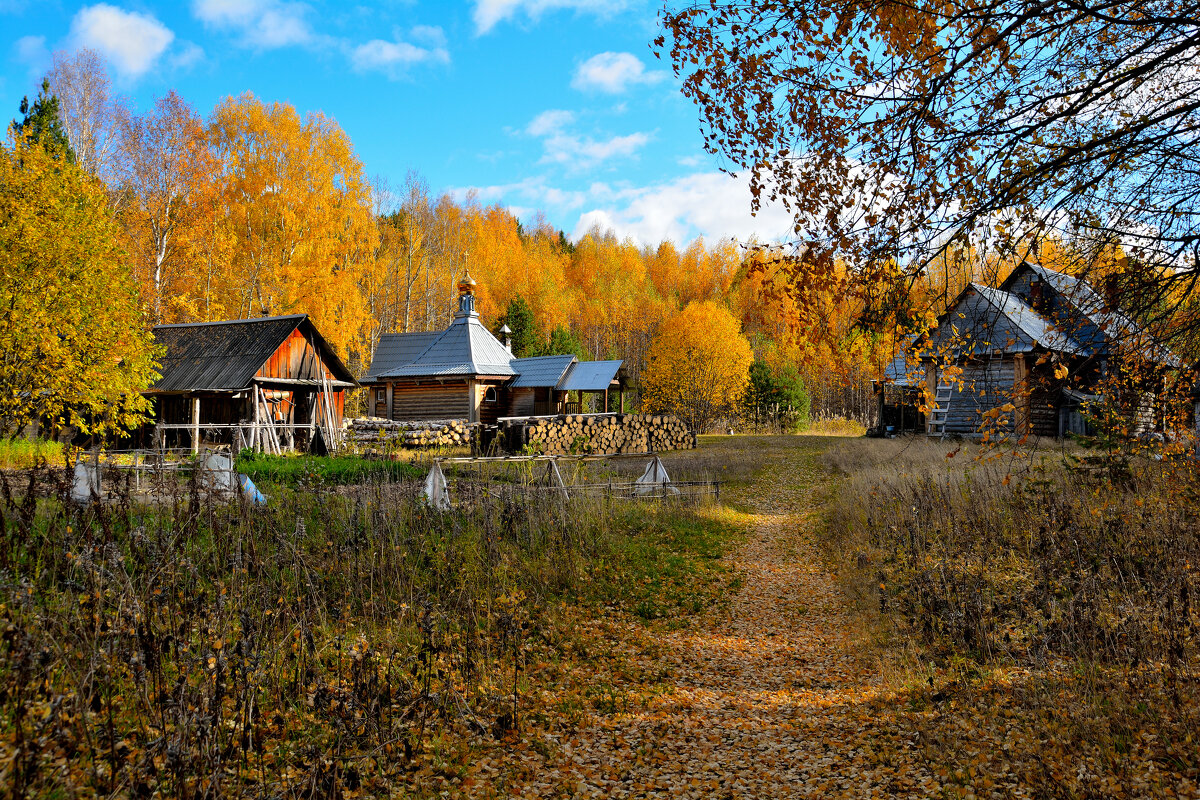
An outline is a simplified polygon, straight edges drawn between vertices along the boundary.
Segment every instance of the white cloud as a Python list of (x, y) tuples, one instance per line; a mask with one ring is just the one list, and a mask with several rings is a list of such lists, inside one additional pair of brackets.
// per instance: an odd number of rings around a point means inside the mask
[(251, 47), (270, 49), (311, 43), (315, 37), (306, 19), (309, 9), (305, 4), (284, 2), (277, 0), (192, 0), (193, 15), (209, 26), (238, 31), (244, 44)]
[(545, 151), (542, 162), (560, 163), (576, 169), (584, 169), (616, 157), (628, 157), (633, 155), (643, 146), (650, 141), (650, 135), (641, 131), (628, 135), (599, 140), (562, 133), (557, 133), (546, 138), (544, 142)]
[(447, 40), (443, 30), (440, 26), (418, 25), (411, 28), (411, 36), (414, 41), (420, 42), (432, 48), (446, 47)]
[(711, 241), (732, 236), (743, 242), (754, 240), (766, 242), (791, 238), (793, 223), (791, 214), (778, 205), (767, 206), (755, 216), (751, 216), (748, 178), (740, 176), (734, 177), (718, 172), (701, 172), (663, 183), (640, 187), (594, 182), (585, 189), (562, 189), (550, 184), (545, 176), (530, 177), (516, 183), (455, 189), (450, 193), (460, 200), (471, 196), (485, 203), (501, 203), (522, 218), (532, 208), (543, 210), (553, 219), (562, 219), (572, 212), (580, 212), (571, 236), (576, 240), (587, 234), (594, 224), (645, 245), (655, 246), (666, 238), (681, 244), (701, 235)]
[(193, 14), (208, 26), (233, 32), (238, 35), (243, 46), (264, 49), (275, 49), (290, 46), (339, 51), (345, 55), (356, 72), (381, 72), (393, 80), (402, 77), (407, 67), (420, 63), (448, 63), (450, 58), (445, 35), (441, 27), (426, 25), (414, 26), (406, 36), (395, 30), (392, 39), (375, 38), (359, 44), (341, 38), (315, 32), (307, 20), (312, 8), (303, 3), (280, 0), (192, 0)]
[(543, 112), (533, 119), (526, 128), (526, 133), (532, 136), (539, 137), (545, 136), (559, 132), (574, 121), (576, 115), (571, 111), (551, 109)]
[(631, 85), (656, 83), (666, 78), (666, 73), (657, 71), (647, 71), (641, 61), (631, 53), (623, 52), (606, 52), (595, 55), (578, 66), (571, 83), (573, 88), (584, 91), (591, 90), (615, 94), (624, 92)]
[(178, 51), (170, 57), (171, 66), (177, 69), (187, 69), (204, 60), (205, 56), (204, 50), (199, 46), (192, 42), (181, 42)]
[(516, 183), (481, 187), (470, 187), (451, 189), (451, 195), (461, 202), (471, 193), (480, 201), (486, 203), (502, 202), (505, 198), (520, 197), (530, 205), (504, 204), (518, 216), (523, 216), (533, 208), (557, 211), (574, 210), (582, 207), (589, 197), (583, 191), (563, 190), (549, 185), (545, 177), (537, 176), (528, 178)]
[(543, 155), (540, 162), (563, 164), (573, 171), (585, 170), (609, 159), (632, 156), (652, 139), (651, 134), (642, 132), (599, 139), (571, 132), (567, 129), (576, 121), (576, 115), (570, 111), (551, 109), (538, 114), (524, 129), (525, 134), (543, 139)]
[(12, 48), (12, 59), (26, 66), (31, 76), (41, 76), (50, 60), (50, 53), (46, 45), (46, 38), (42, 36), (28, 35), (17, 39)]
[(569, 10), (606, 15), (622, 10), (628, 4), (626, 0), (474, 0), (475, 7), (473, 17), (478, 35), (486, 34), (499, 23), (510, 20), (519, 15), (536, 22), (544, 12), (556, 10)]
[(620, 237), (628, 236), (643, 244), (654, 245), (666, 239), (681, 243), (702, 235), (709, 239), (733, 236), (740, 241), (771, 241), (790, 237), (793, 227), (793, 216), (780, 205), (766, 206), (753, 217), (750, 212), (751, 198), (747, 176), (731, 176), (718, 172), (704, 172), (681, 177), (665, 183), (643, 187), (611, 188), (604, 184), (594, 184), (589, 191), (590, 199), (597, 206), (582, 213), (572, 235), (576, 240), (586, 234), (593, 225), (614, 230)]
[(154, 67), (159, 58), (167, 49), (175, 38), (175, 34), (152, 15), (126, 11), (104, 3), (99, 3), (79, 10), (71, 21), (71, 38), (80, 45), (92, 48), (105, 56), (122, 77), (136, 79)]
[(355, 47), (351, 53), (351, 61), (355, 69), (361, 72), (370, 71), (384, 72), (393, 78), (398, 78), (409, 65), (431, 61), (443, 63), (449, 63), (449, 53), (443, 48), (428, 49), (401, 41), (388, 41), (376, 39)]

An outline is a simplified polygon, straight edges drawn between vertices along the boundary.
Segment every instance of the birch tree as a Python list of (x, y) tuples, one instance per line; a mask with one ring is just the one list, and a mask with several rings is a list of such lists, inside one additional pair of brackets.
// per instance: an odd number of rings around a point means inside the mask
[(1180, 1), (1014, 3), (840, 2), (745, 0), (738, 2), (670, 3), (663, 13), (659, 52), (670, 59), (685, 95), (698, 106), (707, 149), (725, 158), (725, 170), (749, 175), (754, 207), (780, 202), (793, 212), (795, 242), (837, 253), (870, 281), (893, 258), (906, 265), (896, 279), (911, 282), (930, 259), (949, 245), (971, 243), (1020, 257), (1049, 235), (1091, 242), (1094, 250), (1123, 244), (1144, 281), (1127, 299), (1146, 310), (1170, 311), (1163, 301), (1178, 285), (1193, 286), (1200, 252), (1200, 212), (1193, 201), (1200, 167), (1200, 36), (1200, 6)]
[(674, 413), (687, 420), (692, 430), (703, 432), (720, 416), (733, 413), (742, 399), (749, 381), (749, 371), (753, 356), (749, 343), (741, 332), (739, 323), (722, 304), (711, 301), (689, 303), (679, 314), (665, 322), (650, 347), (647, 366), (642, 376), (642, 398), (647, 410)]
[(121, 216), (126, 226), (130, 250), (153, 322), (176, 321), (170, 309), (194, 309), (198, 286), (194, 283), (195, 254), (188, 249), (192, 240), (209, 235), (202, 219), (211, 206), (212, 179), (218, 163), (206, 142), (203, 121), (179, 95), (172, 91), (156, 101), (154, 111), (141, 115), (128, 115), (121, 121), (120, 188), (130, 196)]
[(117, 165), (121, 122), (129, 113), (124, 100), (114, 93), (103, 56), (87, 47), (72, 51), (57, 51), (52, 54), (51, 68), (47, 77), (53, 91), (58, 98), (60, 118), (79, 164), (85, 171), (111, 182)]
[(362, 338), (367, 310), (360, 289), (362, 270), (368, 268), (379, 241), (368, 185), (350, 140), (336, 122), (317, 112), (301, 118), (292, 106), (279, 103), (267, 104), (248, 94), (222, 102), (213, 112), (209, 135), (219, 167), (224, 222), (233, 243), (231, 266), (240, 283), (231, 287), (239, 314), (245, 317), (306, 312), (313, 315), (318, 326), (343, 353), (365, 350)]
[(40, 141), (13, 134), (0, 149), (0, 436), (12, 436), (33, 420), (46, 420), (56, 425), (73, 424), (85, 430), (100, 431), (135, 425), (144, 419), (149, 406), (138, 392), (153, 383), (156, 351), (142, 317), (134, 283), (118, 241), (118, 231), (108, 209), (105, 187), (75, 164), (44, 148)]

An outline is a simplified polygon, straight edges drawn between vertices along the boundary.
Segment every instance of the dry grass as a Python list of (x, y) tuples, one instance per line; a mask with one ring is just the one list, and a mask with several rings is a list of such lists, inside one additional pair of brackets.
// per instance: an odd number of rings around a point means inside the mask
[(81, 509), (60, 502), (67, 475), (51, 477), (32, 475), (19, 492), (0, 481), (0, 773), (5, 797), (253, 797), (436, 796), (464, 774), (478, 742), (515, 737), (553, 701), (570, 702), (570, 691), (543, 676), (588, 672), (575, 663), (576, 630), (557, 621), (617, 611), (649, 619), (683, 620), (719, 600), (732, 577), (717, 561), (727, 543), (727, 522), (704, 508), (571, 501), (514, 487), (457, 485), (455, 510), (439, 514), (418, 499), (414, 484), (375, 483), (354, 487), (274, 488), (268, 508), (210, 502), (193, 484), (151, 509), (127, 496)]
[(865, 434), (866, 428), (861, 422), (841, 417), (825, 417), (819, 416), (807, 423), (802, 433), (813, 436), (860, 437)]
[(1017, 453), (917, 438), (850, 442), (830, 449), (826, 463), (844, 476), (826, 515), (825, 550), (885, 661), (900, 664), (897, 687), (915, 709), (938, 710), (917, 720), (930, 760), (975, 792), (1003, 783), (993, 770), (1008, 770), (1018, 785), (1054, 786), (1045, 796), (1170, 796), (1200, 782), (1200, 755), (1191, 743), (1200, 725), (1200, 518), (1195, 514), (1200, 478), (1194, 462), (1134, 460), (1128, 477), (1116, 486), (1080, 464), (1077, 453), (1051, 449)]

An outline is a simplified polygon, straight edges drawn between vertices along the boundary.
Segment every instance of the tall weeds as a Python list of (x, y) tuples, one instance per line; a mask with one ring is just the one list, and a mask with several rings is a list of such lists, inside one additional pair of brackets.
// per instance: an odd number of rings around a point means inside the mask
[(633, 517), (660, 513), (636, 508), (608, 508), (602, 500), (564, 503), (553, 495), (479, 487), (461, 492), (456, 510), (440, 514), (419, 501), (413, 484), (384, 483), (300, 492), (279, 488), (277, 501), (265, 509), (208, 500), (193, 484), (159, 507), (138, 506), (126, 492), (114, 502), (77, 509), (61, 501), (66, 475), (34, 475), (21, 487), (4, 486), (0, 563), (0, 772), (13, 797), (112, 794), (141, 797), (337, 797), (347, 790), (393, 793), (421, 769), (453, 769), (443, 735), (501, 735), (520, 726), (525, 652), (543, 602), (581, 588), (596, 563), (611, 559)]
[[(1036, 664), (1058, 656), (1133, 666), (1155, 662), (1174, 670), (1194, 668), (1198, 655), (1200, 623), (1195, 597), (1200, 585), (1200, 522), (1195, 511), (1200, 482), (1192, 462), (1141, 461), (1131, 481), (1118, 487), (1089, 473), (1072, 470), (1063, 459), (1047, 460), (1016, 475), (1008, 462), (977, 463), (964, 454), (957, 467), (918, 456), (928, 445), (916, 445), (907, 464), (857, 471), (847, 482), (829, 517), (829, 535), (852, 546), (862, 581), (892, 620), (927, 646), (944, 653), (967, 654), (977, 659)], [(834, 461), (853, 461), (853, 455), (841, 454)]]
[(864, 616), (874, 618), (875, 642), (884, 661), (901, 667), (893, 674), (901, 716), (931, 769), (969, 796), (1010, 796), (1016, 786), (1042, 797), (1191, 797), (1200, 783), (1200, 753), (1193, 742), (1200, 723), (1200, 624), (1195, 595), (1200, 586), (1200, 481), (1194, 461), (1130, 459), (1118, 482), (1070, 452), (992, 453), (991, 460), (977, 460), (964, 445), (903, 440), (895, 442), (851, 442), (828, 455), (848, 475), (830, 504), (825, 533), (828, 558), (839, 564), (839, 575)]

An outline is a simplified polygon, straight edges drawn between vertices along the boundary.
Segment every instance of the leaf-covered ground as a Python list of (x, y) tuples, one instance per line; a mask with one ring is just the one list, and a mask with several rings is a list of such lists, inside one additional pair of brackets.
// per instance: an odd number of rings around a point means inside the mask
[(579, 607), (565, 611), (552, 663), (531, 663), (530, 682), (542, 688), (520, 733), (490, 744), (481, 740), (464, 757), (461, 775), (442, 787), (474, 796), (573, 797), (1199, 797), (1193, 765), (1196, 739), (1185, 733), (1175, 741), (1161, 741), (1152, 730), (1123, 729), (1097, 692), (1105, 677), (1062, 662), (1041, 670), (984, 668), (965, 660), (921, 669), (919, 653), (901, 668), (894, 648), (879, 648), (850, 609), (829, 564), (846, 563), (818, 549), (818, 507), (832, 486), (818, 456), (831, 440), (779, 437), (709, 441), (718, 459), (751, 459), (762, 467), (731, 496), (747, 534), (724, 562), (741, 577), (735, 593), (697, 617), (644, 621), (614, 606), (595, 613)]
[(735, 491), (733, 502), (746, 510), (744, 544), (727, 561), (741, 576), (741, 589), (718, 609), (689, 625), (643, 627), (617, 615), (585, 622), (587, 634), (611, 655), (595, 673), (593, 685), (615, 685), (610, 671), (618, 671), (613, 705), (595, 708), (574, 726), (555, 719), (526, 746), (497, 748), (476, 762), (468, 780), (484, 791), (541, 797), (757, 797), (895, 794), (931, 786), (935, 778), (913, 755), (915, 743), (899, 732), (877, 728), (867, 705), (880, 694), (881, 681), (872, 669), (856, 657), (855, 628), (831, 576), (822, 566), (812, 534), (815, 499), (823, 489), (824, 475), (816, 459), (822, 440), (783, 438), (756, 455), (767, 463), (750, 484)]

